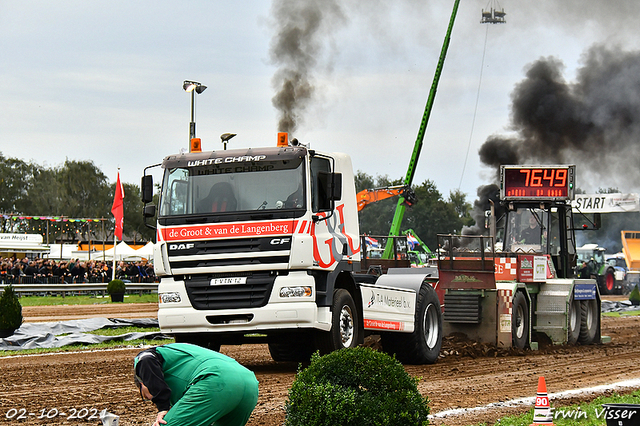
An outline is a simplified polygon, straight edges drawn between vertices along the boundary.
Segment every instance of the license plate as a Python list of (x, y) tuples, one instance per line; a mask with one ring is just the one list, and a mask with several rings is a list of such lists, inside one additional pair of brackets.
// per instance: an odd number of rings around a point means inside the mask
[(215, 285), (231, 285), (246, 284), (247, 277), (228, 277), (224, 278), (217, 278), (211, 279), (210, 284), (210, 285), (214, 286)]

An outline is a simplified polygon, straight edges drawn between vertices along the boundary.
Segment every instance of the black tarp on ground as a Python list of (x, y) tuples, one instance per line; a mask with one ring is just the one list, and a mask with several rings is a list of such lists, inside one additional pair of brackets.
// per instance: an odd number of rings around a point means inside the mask
[(0, 350), (17, 350), (41, 348), (56, 348), (76, 344), (95, 344), (113, 340), (129, 341), (139, 339), (145, 339), (149, 340), (170, 338), (160, 332), (136, 332), (113, 336), (108, 336), (89, 334), (87, 332), (105, 328), (115, 328), (132, 326), (149, 328), (158, 327), (158, 320), (153, 318), (141, 319), (124, 319), (92, 318), (83, 320), (74, 320), (59, 322), (25, 323), (11, 336), (0, 340)]
[(615, 301), (601, 300), (601, 312), (614, 312), (635, 311), (640, 310), (640, 306), (634, 305), (629, 301)]

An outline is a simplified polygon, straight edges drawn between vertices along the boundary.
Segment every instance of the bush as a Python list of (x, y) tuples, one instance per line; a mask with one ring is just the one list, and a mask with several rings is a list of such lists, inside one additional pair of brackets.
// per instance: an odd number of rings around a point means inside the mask
[(14, 288), (10, 285), (4, 287), (4, 291), (0, 297), (0, 329), (5, 330), (14, 330), (20, 327), (23, 321), (22, 312), (22, 307), (16, 294)]
[(115, 280), (110, 281), (107, 286), (107, 293), (111, 295), (112, 294), (121, 294), (125, 292), (125, 284), (122, 280), (118, 279), (113, 279)]
[(312, 356), (311, 364), (305, 370), (299, 371), (289, 393), (289, 398), (285, 405), (286, 411), (285, 426), (349, 426), (353, 425), (382, 426), (399, 426), (428, 425), (427, 417), (429, 412), (428, 398), (423, 398), (417, 389), (418, 380), (409, 376), (400, 362), (386, 354), (362, 347), (338, 350), (321, 357), (317, 353)]
[(632, 291), (629, 296), (629, 301), (634, 305), (640, 305), (640, 293), (637, 283), (635, 287)]

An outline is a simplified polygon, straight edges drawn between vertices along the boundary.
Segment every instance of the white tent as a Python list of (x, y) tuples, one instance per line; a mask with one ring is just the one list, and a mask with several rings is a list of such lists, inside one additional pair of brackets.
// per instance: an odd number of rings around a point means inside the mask
[(62, 248), (60, 244), (52, 244), (50, 247), (50, 252), (42, 257), (58, 260), (62, 259), (67, 260), (78, 257), (75, 252), (78, 248), (77, 244), (62, 244)]
[(154, 250), (154, 245), (152, 242), (148, 242), (146, 245), (141, 248), (135, 250), (136, 256), (138, 256), (142, 258), (148, 259), (148, 260), (153, 258)]
[[(130, 257), (134, 257), (138, 256), (136, 250), (131, 247), (123, 241), (122, 241), (116, 245), (115, 250), (115, 254), (116, 260), (124, 260)], [(113, 260), (114, 254), (114, 247), (104, 251), (104, 258), (111, 260)], [(103, 252), (99, 251), (99, 252), (92, 253), (92, 259), (103, 259)]]

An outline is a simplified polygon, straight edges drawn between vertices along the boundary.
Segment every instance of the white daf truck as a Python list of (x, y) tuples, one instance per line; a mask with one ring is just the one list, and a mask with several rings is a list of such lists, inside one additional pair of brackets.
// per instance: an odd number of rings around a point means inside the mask
[[(359, 234), (356, 195), (351, 160), (346, 154), (319, 152), (293, 143), (275, 147), (183, 153), (167, 156), (160, 165), (164, 170), (159, 206), (149, 204), (153, 197), (153, 181), (146, 168), (141, 186), (146, 218), (157, 215), (154, 268), (160, 279), (158, 320), (162, 331), (172, 335), (180, 342), (190, 342), (216, 349), (222, 344), (267, 343), (272, 357), (279, 361), (306, 360), (315, 349), (323, 353), (360, 344), (367, 333), (380, 333), (385, 350), (407, 363), (434, 363), (438, 357), (442, 342), (442, 312), (429, 271), (407, 268), (392, 268), (399, 260), (378, 260), (376, 267), (369, 271)], [(383, 274), (366, 273), (384, 270)]]

